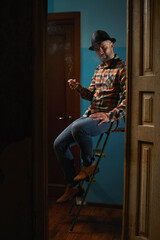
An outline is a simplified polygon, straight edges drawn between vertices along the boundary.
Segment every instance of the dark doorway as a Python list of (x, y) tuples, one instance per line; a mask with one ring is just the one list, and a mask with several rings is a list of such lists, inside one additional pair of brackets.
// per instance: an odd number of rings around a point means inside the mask
[[(48, 136), (48, 175), (49, 193), (56, 195), (64, 188), (65, 184), (63, 174), (58, 163), (55, 155), (53, 149), (53, 142), (54, 140), (62, 130), (74, 120), (80, 116), (80, 100), (79, 95), (70, 89), (67, 82), (68, 79), (73, 78), (80, 80), (80, 13), (76, 12), (77, 13), (62, 13), (50, 14), (48, 15), (47, 34), (47, 79), (47, 114)], [(75, 151), (73, 148), (73, 154), (76, 154), (77, 164), (79, 164), (79, 151)]]

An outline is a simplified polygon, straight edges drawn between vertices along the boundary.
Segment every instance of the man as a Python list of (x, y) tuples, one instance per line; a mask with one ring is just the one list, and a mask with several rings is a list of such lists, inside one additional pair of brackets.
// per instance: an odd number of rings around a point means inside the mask
[[(124, 62), (114, 54), (113, 47), (116, 40), (115, 38), (111, 38), (107, 33), (101, 30), (99, 30), (93, 33), (91, 41), (92, 45), (89, 49), (95, 51), (98, 57), (103, 62), (95, 70), (89, 89), (84, 87), (75, 79), (70, 79), (68, 80), (70, 88), (77, 91), (80, 95), (83, 98), (90, 101), (90, 105), (82, 117), (73, 122), (57, 137), (54, 143), (54, 147), (57, 158), (62, 168), (67, 185), (65, 192), (57, 201), (58, 204), (72, 199), (75, 195), (84, 193), (80, 183), (80, 181), (92, 175), (95, 168), (95, 163), (93, 155), (93, 148), (92, 137), (108, 131), (112, 121), (114, 122), (113, 129), (117, 128), (121, 120), (125, 116), (126, 78), (126, 70)], [(83, 166), (77, 177), (75, 170), (74, 159), (70, 151), (70, 147), (74, 144), (78, 144), (81, 151), (81, 157), (83, 161)]]

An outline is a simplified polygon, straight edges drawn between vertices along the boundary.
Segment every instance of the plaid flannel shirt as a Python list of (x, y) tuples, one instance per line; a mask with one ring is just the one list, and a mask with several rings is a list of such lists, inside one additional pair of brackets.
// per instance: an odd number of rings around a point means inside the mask
[(112, 121), (116, 120), (125, 116), (126, 98), (126, 68), (125, 64), (120, 58), (115, 55), (113, 59), (110, 63), (108, 67), (103, 63), (98, 66), (95, 70), (91, 83), (88, 89), (84, 87), (80, 90), (80, 94), (82, 98), (91, 101), (90, 105), (86, 111), (83, 116), (87, 117), (91, 114), (98, 112), (104, 112), (108, 114), (110, 119), (110, 121)]

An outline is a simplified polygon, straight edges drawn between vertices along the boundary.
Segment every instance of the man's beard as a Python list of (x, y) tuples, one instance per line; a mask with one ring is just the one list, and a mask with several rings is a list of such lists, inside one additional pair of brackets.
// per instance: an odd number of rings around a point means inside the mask
[(106, 55), (102, 56), (99, 57), (102, 62), (106, 62), (110, 60), (111, 59), (110, 56)]

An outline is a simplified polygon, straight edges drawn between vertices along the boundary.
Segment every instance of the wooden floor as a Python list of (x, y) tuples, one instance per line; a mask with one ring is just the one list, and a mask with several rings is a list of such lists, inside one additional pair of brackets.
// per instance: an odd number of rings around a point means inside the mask
[(71, 205), (71, 203), (60, 204), (56, 204), (55, 199), (50, 199), (49, 202), (49, 240), (107, 240), (120, 240), (121, 238), (122, 211), (122, 209), (108, 208), (100, 206), (92, 206), (88, 205), (84, 206), (80, 213), (80, 215), (72, 233), (69, 232), (75, 213), (77, 209), (77, 206), (74, 207), (72, 211), (72, 215), (67, 215)]

